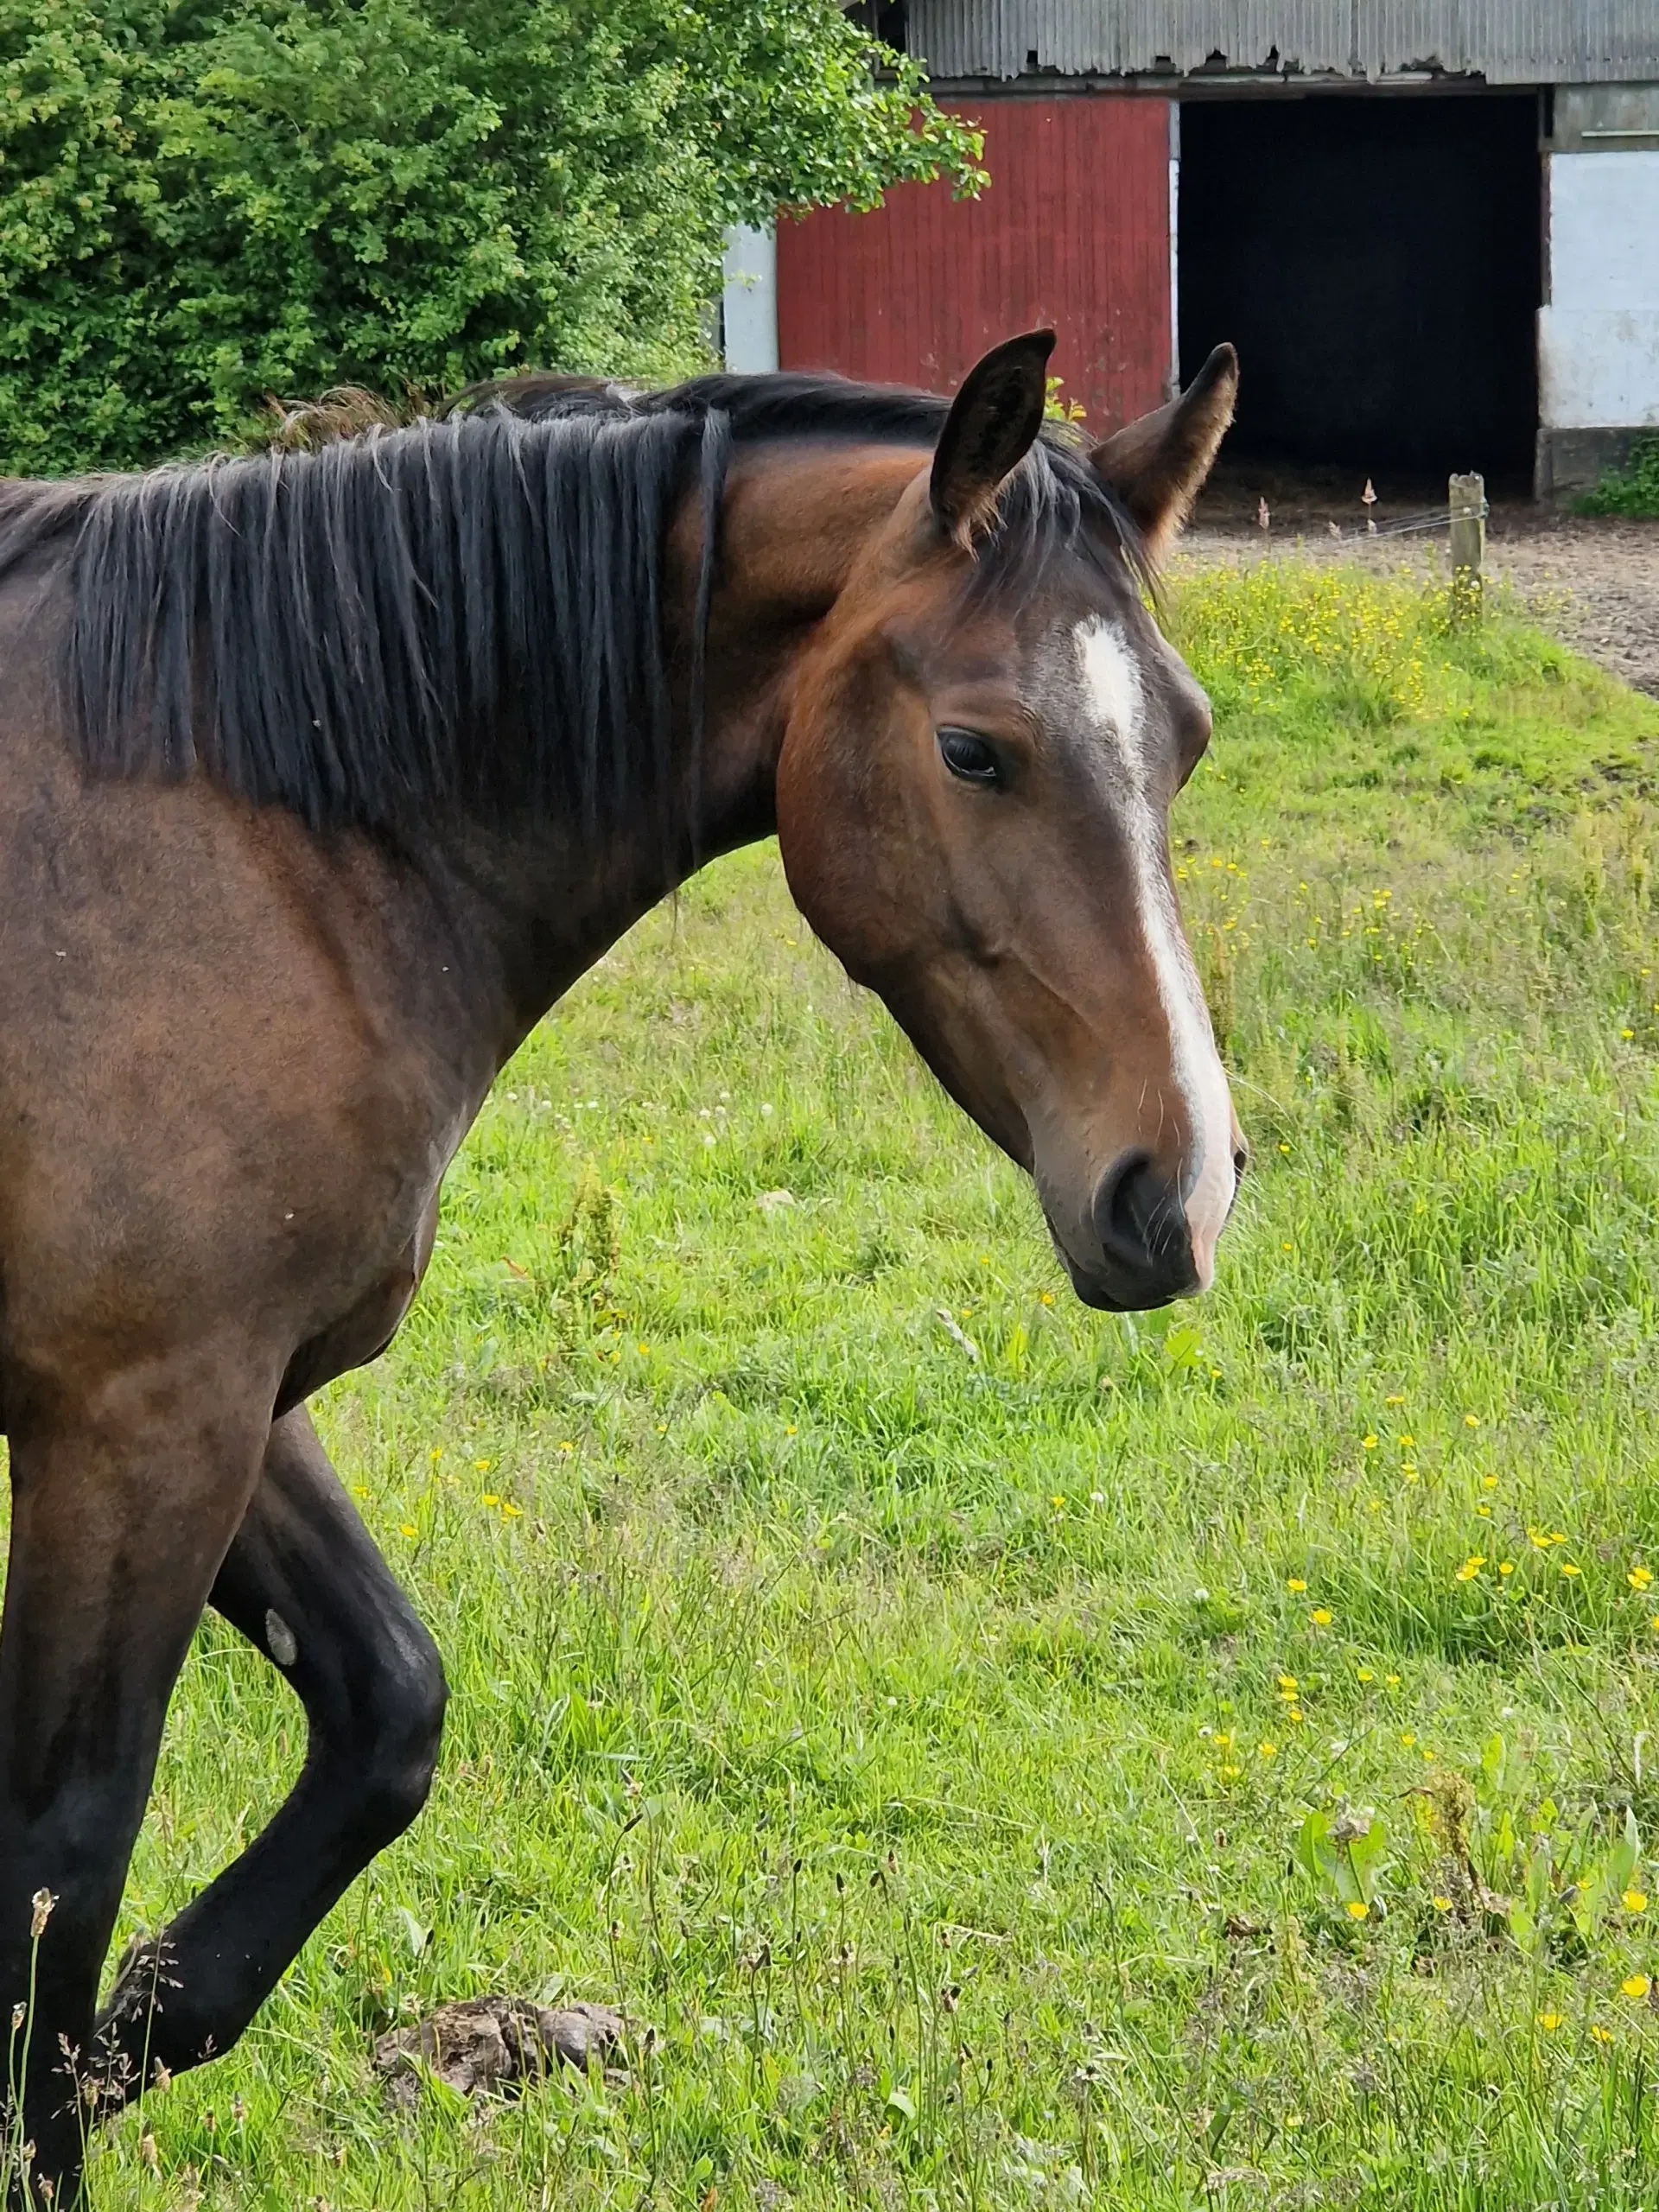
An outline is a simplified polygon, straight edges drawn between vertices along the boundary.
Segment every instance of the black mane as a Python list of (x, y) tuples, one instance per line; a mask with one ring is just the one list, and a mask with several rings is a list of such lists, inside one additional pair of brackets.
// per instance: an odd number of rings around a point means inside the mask
[[(579, 378), (531, 376), (473, 389), (442, 414), (320, 446), (54, 484), (0, 483), (0, 580), (42, 554), (67, 559), (73, 590), (61, 672), (72, 735), (87, 765), (110, 772), (182, 777), (200, 766), (251, 802), (284, 804), (315, 826), (388, 827), (439, 804), (579, 817), (588, 826), (671, 809), (677, 761), (696, 765), (703, 633), (717, 565), (720, 500), (733, 448), (770, 439), (817, 437), (931, 447), (948, 403), (925, 394), (817, 377), (711, 374), (653, 394)], [(980, 581), (1038, 568), (1058, 543), (1140, 563), (1135, 533), (1083, 457), (1059, 437), (1044, 440), (1005, 489), (998, 525), (981, 553)], [(677, 507), (695, 490), (703, 513), (703, 568), (686, 634), (671, 634), (663, 599), (664, 538)], [(675, 690), (692, 702), (677, 719)]]

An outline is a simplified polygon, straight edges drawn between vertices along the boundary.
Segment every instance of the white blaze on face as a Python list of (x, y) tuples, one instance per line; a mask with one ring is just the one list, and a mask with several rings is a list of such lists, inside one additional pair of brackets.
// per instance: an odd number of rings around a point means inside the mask
[(1201, 988), (1179, 922), (1164, 855), (1164, 823), (1149, 791), (1136, 735), (1145, 701), (1136, 664), (1120, 633), (1103, 619), (1092, 618), (1077, 625), (1074, 638), (1085, 699), (1113, 755), (1124, 835), (1135, 876), (1135, 902), (1168, 1029), (1173, 1076), (1185, 1104), (1192, 1147), (1183, 1179), (1186, 1215), (1201, 1281), (1207, 1287), (1212, 1272), (1215, 1245), (1235, 1195), (1231, 1104), (1227, 1082), (1218, 1058)]

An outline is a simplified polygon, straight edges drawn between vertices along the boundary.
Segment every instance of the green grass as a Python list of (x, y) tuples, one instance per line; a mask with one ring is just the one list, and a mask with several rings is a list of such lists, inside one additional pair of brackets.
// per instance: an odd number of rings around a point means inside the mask
[[(850, 990), (792, 913), (771, 849), (724, 861), (623, 944), (525, 1046), (455, 1166), (428, 1289), (391, 1356), (323, 1395), (322, 1432), (444, 1650), (456, 1694), (431, 1808), (338, 1909), (235, 2053), (124, 2118), (95, 2165), (106, 2208), (781, 2207), (1651, 2206), (1659, 2183), (1659, 2015), (1639, 1992), (1659, 1968), (1659, 972), (1651, 880), (1659, 711), (1505, 615), (1463, 632), (1421, 583), (1275, 568), (1177, 577), (1170, 620), (1217, 696), (1218, 740), (1176, 814), (1183, 892), (1255, 1154), (1211, 1297), (1160, 1316), (1106, 1320), (1065, 1294), (1028, 1187), (939, 1096), (875, 1003)], [(124, 1917), (156, 1926), (254, 1833), (301, 1757), (298, 1713), (269, 1669), (210, 1623), (180, 1688)], [(435, 2088), (412, 2120), (384, 2109), (367, 2067), (372, 2036), (445, 1998), (489, 1989), (617, 2001), (639, 2030), (626, 2084), (559, 2087), (475, 2113)]]
[(1579, 512), (1639, 518), (1659, 518), (1659, 435), (1636, 440), (1627, 469), (1606, 471), (1597, 486), (1576, 502)]

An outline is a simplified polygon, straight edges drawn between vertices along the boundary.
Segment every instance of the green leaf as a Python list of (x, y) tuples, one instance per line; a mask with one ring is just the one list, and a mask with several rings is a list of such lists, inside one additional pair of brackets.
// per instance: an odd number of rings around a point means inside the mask
[(1315, 1884), (1322, 1884), (1335, 1878), (1337, 1853), (1329, 1840), (1330, 1817), (1322, 1808), (1315, 1808), (1306, 1816), (1298, 1830), (1292, 1852), (1296, 1864)]
[(1477, 1787), (1478, 1798), (1484, 1803), (1493, 1803), (1503, 1792), (1506, 1762), (1504, 1740), (1501, 1734), (1495, 1733), (1487, 1741), (1483, 1749)]
[(1380, 1815), (1373, 1813), (1366, 1834), (1352, 1840), (1347, 1847), (1347, 1853), (1358, 1895), (1368, 1904), (1374, 1902), (1376, 1878), (1387, 1857), (1388, 1840), (1385, 1825)]

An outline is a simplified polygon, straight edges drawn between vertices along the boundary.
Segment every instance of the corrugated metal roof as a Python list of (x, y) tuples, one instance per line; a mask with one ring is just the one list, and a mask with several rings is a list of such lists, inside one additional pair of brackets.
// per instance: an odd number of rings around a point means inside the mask
[(907, 42), (938, 79), (1013, 78), (1036, 69), (1080, 74), (1132, 75), (1162, 70), (1198, 72), (1220, 54), (1230, 69), (1378, 79), (1432, 69), (1511, 84), (1659, 80), (1659, 8), (1653, 0), (909, 0)]

